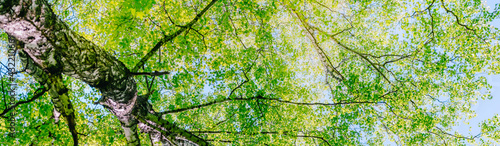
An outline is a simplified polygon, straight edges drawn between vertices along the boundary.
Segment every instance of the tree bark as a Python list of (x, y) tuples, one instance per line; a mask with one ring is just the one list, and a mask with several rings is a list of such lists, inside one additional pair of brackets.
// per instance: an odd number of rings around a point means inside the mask
[[(164, 120), (151, 108), (151, 104), (147, 101), (147, 97), (138, 95), (136, 83), (128, 68), (120, 61), (93, 43), (80, 36), (69, 28), (67, 24), (60, 20), (52, 11), (50, 6), (46, 1), (40, 0), (22, 0), (16, 1), (10, 0), (0, 1), (0, 29), (2, 29), (8, 34), (13, 36), (24, 44), (22, 51), (26, 54), (22, 64), (32, 61), (33, 69), (31, 74), (41, 83), (42, 76), (49, 78), (48, 86), (59, 89), (51, 92), (50, 96), (56, 97), (64, 94), (63, 92), (59, 93), (61, 88), (66, 88), (59, 86), (61, 73), (83, 81), (91, 86), (97, 88), (102, 94), (102, 98), (97, 102), (106, 108), (118, 118), (124, 131), (125, 136), (127, 140), (127, 145), (140, 145), (139, 135), (137, 130), (138, 124), (142, 131), (148, 133), (157, 140), (164, 142), (168, 141), (172, 144), (177, 145), (179, 141), (187, 140), (194, 144), (201, 145), (209, 145), (206, 141), (169, 122)], [(70, 104), (62, 105), (55, 105), (56, 109), (59, 107), (64, 107), (60, 110), (69, 110), (71, 102), (68, 100), (64, 100)], [(67, 116), (71, 116), (70, 111), (68, 111)], [(67, 125), (71, 127), (75, 125)], [(41, 76), (33, 75), (40, 74)]]

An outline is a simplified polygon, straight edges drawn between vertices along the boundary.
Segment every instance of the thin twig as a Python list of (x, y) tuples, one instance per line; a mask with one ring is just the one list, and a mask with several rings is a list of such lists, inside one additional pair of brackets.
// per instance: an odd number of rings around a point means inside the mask
[(37, 99), (43, 95), (44, 95), (45, 92), (49, 90), (46, 88), (38, 88), (35, 92), (35, 94), (31, 99), (23, 101), (16, 102), (15, 104), (3, 110), (1, 114), (0, 112), (0, 117), (5, 117), (3, 116), (11, 110), (14, 109), (18, 106), (26, 103), (29, 103)]
[(132, 72), (137, 72), (141, 66), (143, 66), (149, 58), (151, 58), (155, 52), (157, 52), (159, 49), (164, 43), (172, 40), (182, 33), (182, 32), (186, 31), (186, 29), (191, 27), (192, 26), (207, 12), (209, 8), (213, 6), (217, 0), (212, 0), (201, 12), (196, 15), (194, 19), (193, 19), (187, 24), (182, 27), (175, 32), (169, 35), (164, 36), (148, 53), (137, 63), (131, 71)]
[(133, 72), (129, 74), (136, 76), (139, 75), (141, 75), (156, 76), (167, 75), (171, 73), (167, 71), (162, 72), (154, 71), (152, 72)]

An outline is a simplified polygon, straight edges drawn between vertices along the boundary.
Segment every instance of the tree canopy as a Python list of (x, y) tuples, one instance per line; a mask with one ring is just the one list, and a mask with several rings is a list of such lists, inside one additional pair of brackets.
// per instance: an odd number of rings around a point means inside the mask
[[(400, 145), (433, 145), (490, 144), (500, 142), (500, 116), (494, 116), (480, 124), (481, 132), (473, 135), (455, 132), (452, 128), (460, 122), (476, 115), (471, 108), (478, 100), (492, 98), (486, 91), (492, 87), (479, 73), (500, 74), (500, 31), (490, 23), (500, 17), (500, 5), (490, 9), (480, 0), (348, 0), (344, 1), (314, 0), (267, 1), (263, 0), (188, 0), (176, 1), (154, 0), (6, 0), (0, 2), (0, 26), (4, 51), (7, 55), (7, 41), (11, 40), (18, 51), (17, 104), (8, 105), (10, 82), (3, 68), (1, 84), (3, 104), (0, 104), (0, 144), (43, 145), (151, 145), (155, 144), (176, 145), (378, 145), (392, 143)], [(15, 120), (15, 132), (9, 129), (11, 119)]]

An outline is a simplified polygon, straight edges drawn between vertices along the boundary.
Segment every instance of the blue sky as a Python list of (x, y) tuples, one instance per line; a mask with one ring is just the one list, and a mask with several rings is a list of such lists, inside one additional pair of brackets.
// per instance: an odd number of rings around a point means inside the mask
[[(496, 75), (478, 74), (478, 76), (484, 76), (490, 84), (492, 86), (491, 91), (490, 89), (493, 98), (490, 100), (479, 100), (476, 105), (471, 108), (476, 111), (477, 116), (467, 121), (467, 124), (463, 122), (459, 125), (454, 128), (457, 132), (462, 134), (465, 136), (476, 135), (480, 133), (479, 123), (492, 117), (497, 114), (500, 114), (500, 75)], [(492, 11), (495, 7), (495, 3), (496, 4), (500, 3), (500, 0), (486, 0), (486, 3)], [(497, 19), (491, 23), (493, 26), (500, 29), (500, 19)], [(6, 62), (6, 58), (7, 57), (3, 56), (0, 61), (4, 63)], [(83, 101), (87, 99), (82, 98)]]
[[(479, 74), (479, 76), (484, 76), (492, 87), (490, 91), (493, 98), (490, 100), (479, 100), (476, 105), (471, 108), (476, 111), (477, 117), (468, 120), (469, 124), (463, 122), (459, 125), (455, 127), (456, 131), (466, 136), (479, 134), (481, 132), (480, 130), (479, 123), (492, 117), (497, 114), (500, 114), (500, 75), (495, 75)], [(495, 8), (495, 4), (500, 3), (500, 0), (487, 0), (486, 3), (490, 8), (490, 13)], [(495, 19), (491, 24), (495, 27), (500, 29), (500, 19)]]

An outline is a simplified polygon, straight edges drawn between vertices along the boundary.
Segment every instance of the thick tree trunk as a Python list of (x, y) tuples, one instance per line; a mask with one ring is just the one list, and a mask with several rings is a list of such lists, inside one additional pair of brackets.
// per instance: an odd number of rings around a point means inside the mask
[[(128, 145), (139, 145), (140, 143), (137, 127), (138, 123), (143, 132), (150, 133), (156, 140), (164, 142), (170, 141), (173, 145), (184, 139), (200, 145), (209, 145), (206, 141), (178, 127), (171, 123), (160, 118), (151, 108), (151, 104), (147, 102), (147, 97), (137, 95), (137, 86), (135, 81), (124, 64), (91, 42), (80, 36), (72, 30), (53, 13), (50, 7), (45, 1), (39, 0), (25, 0), (15, 1), (8, 0), (0, 2), (0, 29), (13, 36), (24, 44), (23, 52), (26, 54), (25, 62), (33, 61), (34, 68), (39, 68), (34, 70), (32, 74), (42, 74), (42, 76), (48, 76), (56, 84), (61, 73), (81, 80), (93, 87), (97, 88), (102, 93), (102, 97), (98, 103), (104, 106), (118, 118), (124, 130)], [(62, 107), (61, 111), (71, 110), (68, 104), (64, 105), (56, 105), (55, 108)], [(50, 96), (60, 96), (55, 89)], [(54, 86), (54, 88), (63, 88), (48, 82), (49, 86)], [(37, 73), (35, 70), (39, 70), (44, 73)], [(34, 78), (42, 78), (35, 75)]]

